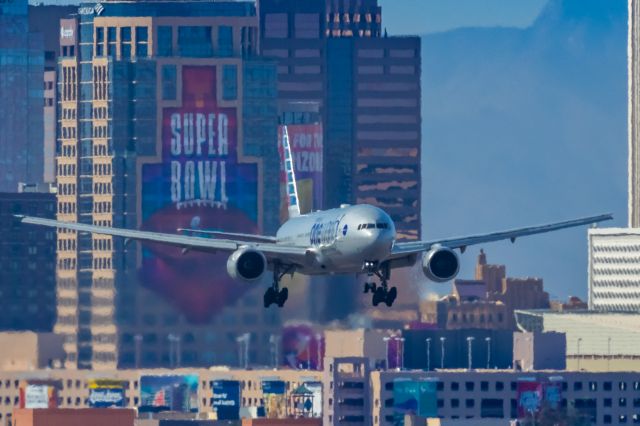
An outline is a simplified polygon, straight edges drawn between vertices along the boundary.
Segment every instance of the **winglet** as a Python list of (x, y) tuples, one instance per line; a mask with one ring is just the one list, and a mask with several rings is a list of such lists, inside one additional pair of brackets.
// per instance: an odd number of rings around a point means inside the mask
[(282, 144), (285, 170), (289, 218), (300, 216), (300, 209), (298, 193), (293, 161), (287, 126), (283, 126), (283, 133)]

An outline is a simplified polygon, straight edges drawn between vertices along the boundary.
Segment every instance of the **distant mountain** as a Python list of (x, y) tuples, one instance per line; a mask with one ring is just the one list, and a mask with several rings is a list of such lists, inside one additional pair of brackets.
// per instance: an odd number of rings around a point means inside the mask
[[(423, 227), (426, 237), (463, 234), (541, 223), (604, 212), (614, 212), (616, 220), (603, 226), (626, 226), (627, 158), (627, 0), (551, 0), (531, 27), (523, 30), (507, 28), (467, 28), (423, 37), (423, 144), (424, 178)], [(585, 297), (587, 292), (587, 240), (585, 228), (519, 240), (515, 245), (500, 243), (485, 246), (490, 262), (506, 264), (510, 276), (542, 276), (550, 293), (563, 298), (570, 294)], [(464, 254), (461, 277), (471, 277), (477, 249)], [(431, 290), (444, 290), (433, 284)]]

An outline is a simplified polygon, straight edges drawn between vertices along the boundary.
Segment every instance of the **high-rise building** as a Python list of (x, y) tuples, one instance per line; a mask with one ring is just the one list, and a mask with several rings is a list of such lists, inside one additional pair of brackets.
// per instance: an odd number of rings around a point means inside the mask
[(60, 32), (59, 19), (78, 11), (76, 6), (39, 5), (29, 5), (28, 14), (30, 31), (42, 34), (44, 54), (44, 81), (43, 85), (44, 97), (42, 104), (43, 112), (43, 155), (42, 178), (45, 183), (55, 183), (55, 154), (57, 119), (56, 113), (57, 109), (56, 85), (57, 79), (56, 73), (57, 63), (57, 58), (59, 54), (60, 39), (71, 36), (72, 34)]
[(628, 132), (628, 228), (589, 229), (589, 309), (604, 311), (640, 311), (640, 268), (637, 264), (640, 260), (640, 241), (638, 229), (640, 225), (640, 0), (628, 0)]
[(38, 227), (23, 227), (14, 215), (19, 214), (50, 218), (55, 218), (56, 197), (54, 193), (24, 192), (22, 193), (0, 193), (0, 313), (0, 330), (28, 330), (40, 332), (52, 332), (56, 316), (55, 245), (56, 245), (55, 230)]
[(640, 230), (636, 228), (597, 228), (588, 230), (589, 252), (589, 269), (588, 273), (589, 289), (588, 299), (589, 309), (599, 311), (640, 312)]
[(629, 227), (640, 228), (640, 0), (628, 0), (629, 23), (628, 28), (628, 140), (629, 162), (628, 188), (629, 194)]
[(382, 10), (376, 0), (344, 0), (339, 2), (316, 0), (302, 2), (293, 0), (259, 0), (262, 51), (264, 55), (278, 60), (278, 97), (280, 103), (310, 101), (318, 103), (324, 129), (325, 189), (325, 208), (336, 207), (342, 203), (369, 203), (384, 208), (394, 220), (400, 239), (418, 239), (420, 235), (420, 201), (421, 101), (420, 86), (421, 70), (420, 37), (389, 37), (382, 30)]
[(0, 134), (0, 191), (16, 192), (20, 183), (43, 183), (43, 85), (44, 63), (43, 40), (42, 34), (31, 32), (29, 26), (27, 0), (15, 0), (8, 2), (0, 2), (0, 117), (2, 117), (2, 130)]
[[(332, 208), (344, 203), (367, 203), (381, 207), (390, 214), (396, 225), (399, 240), (414, 240), (420, 238), (421, 186), (421, 95), (420, 88), (421, 70), (420, 37), (389, 37), (383, 29), (381, 8), (376, 0), (345, 0), (337, 1), (315, 0), (259, 0), (261, 49), (264, 56), (275, 59), (278, 64), (278, 101), (280, 106), (295, 103), (311, 102), (317, 105), (323, 132), (323, 179), (325, 191), (323, 208)], [(332, 277), (314, 288), (314, 298), (319, 306), (315, 318), (321, 320), (342, 319), (360, 309), (358, 301), (361, 286), (350, 277)], [(417, 302), (416, 289), (406, 287), (402, 290), (396, 305), (404, 305), (405, 301)], [(336, 290), (349, 296), (336, 298)]]
[[(258, 19), (253, 2), (153, 1), (138, 3), (116, 1), (79, 6), (77, 17), (61, 20), (61, 57), (58, 64), (59, 121), (57, 153), (58, 219), (86, 223), (175, 233), (180, 227), (274, 234), (279, 222), (279, 167), (277, 145), (276, 65), (259, 57)], [(66, 335), (67, 367), (92, 368), (179, 366), (204, 366), (237, 363), (238, 337), (250, 332), (250, 363), (268, 364), (270, 355), (262, 349), (279, 326), (279, 311), (262, 308), (263, 286), (235, 282), (227, 276), (225, 254), (185, 252), (179, 248), (150, 245), (140, 246), (106, 236), (59, 232), (58, 283), (59, 294), (57, 332)]]

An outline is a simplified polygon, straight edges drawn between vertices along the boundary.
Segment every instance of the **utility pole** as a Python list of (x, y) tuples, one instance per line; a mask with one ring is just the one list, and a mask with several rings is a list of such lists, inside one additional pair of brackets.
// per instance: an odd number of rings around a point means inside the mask
[(427, 367), (427, 371), (430, 371), (430, 350), (431, 338), (426, 338), (426, 343)]

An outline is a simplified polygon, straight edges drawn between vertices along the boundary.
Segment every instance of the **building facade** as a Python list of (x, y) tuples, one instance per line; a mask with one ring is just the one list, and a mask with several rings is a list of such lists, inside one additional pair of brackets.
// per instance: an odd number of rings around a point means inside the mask
[(628, 141), (629, 163), (628, 182), (629, 186), (628, 213), (629, 228), (640, 228), (640, 85), (640, 2), (636, 0), (628, 0), (629, 23), (628, 28)]
[(281, 103), (307, 101), (319, 103), (324, 128), (325, 188), (336, 189), (325, 193), (325, 208), (336, 207), (343, 203), (369, 203), (384, 208), (395, 221), (399, 239), (418, 239), (420, 235), (420, 201), (421, 101), (420, 88), (421, 66), (419, 37), (387, 37), (382, 31), (382, 10), (377, 0), (329, 2), (318, 0), (300, 2), (289, 0), (259, 0), (263, 55), (278, 60), (278, 98)]
[(506, 277), (506, 265), (496, 265), (488, 264), (485, 251), (481, 250), (477, 262), (474, 280), (454, 280), (452, 294), (444, 297), (439, 300), (428, 300), (421, 303), (421, 318), (423, 322), (434, 324), (440, 329), (497, 329), (516, 330), (516, 324), (514, 316), (514, 310), (521, 309), (547, 309), (550, 305), (549, 295), (544, 290), (543, 279), (534, 277), (520, 278)]
[(0, 312), (0, 330), (29, 330), (43, 332), (52, 331), (56, 318), (56, 284), (55, 280), (56, 260), (56, 235), (55, 230), (38, 227), (24, 227), (14, 215), (19, 214), (49, 218), (55, 218), (56, 194), (48, 193), (26, 192), (24, 193), (0, 193)]
[[(421, 193), (421, 46), (419, 37), (388, 37), (382, 30), (382, 10), (377, 0), (328, 2), (324, 0), (297, 1), (293, 0), (259, 0), (261, 50), (263, 56), (277, 60), (279, 105), (310, 102), (317, 105), (323, 132), (323, 176), (324, 200), (322, 208), (334, 208), (342, 204), (368, 203), (383, 208), (394, 219), (399, 240), (415, 240), (420, 237)], [(362, 286), (350, 277), (319, 278), (314, 296), (324, 308), (314, 313), (314, 319), (322, 321), (340, 320), (363, 309), (357, 302)], [(409, 301), (416, 307), (417, 291), (412, 287), (404, 287), (396, 303), (397, 307)], [(349, 295), (342, 298), (334, 297), (336, 290)]]
[(567, 369), (574, 370), (601, 371), (612, 371), (621, 370), (636, 371), (640, 365), (640, 335), (637, 328), (640, 321), (640, 315), (633, 313), (623, 313), (590, 311), (574, 312), (554, 312), (542, 310), (524, 310), (516, 312), (516, 319), (521, 330), (531, 332), (558, 332), (566, 334)]
[(589, 269), (588, 273), (589, 287), (588, 302), (590, 310), (611, 312), (640, 312), (640, 231), (635, 228), (597, 228), (588, 230), (589, 248)]
[(0, 3), (0, 115), (3, 121), (0, 136), (0, 168), (1, 172), (0, 191), (7, 192), (17, 192), (19, 183), (43, 183), (43, 86), (44, 64), (43, 37), (41, 33), (30, 32), (27, 0), (18, 0)]
[[(174, 233), (179, 228), (217, 228), (238, 232), (274, 233), (279, 221), (279, 167), (277, 149), (276, 64), (259, 58), (258, 20), (254, 4), (243, 2), (149, 2), (142, 4), (111, 2), (79, 6), (77, 18), (61, 20), (61, 47), (58, 74), (60, 96), (57, 163), (58, 219), (103, 225)], [(279, 326), (279, 313), (262, 309), (262, 287), (233, 282), (225, 272), (226, 257), (221, 254), (182, 253), (174, 248), (129, 245), (111, 237), (60, 232), (58, 239), (59, 258), (58, 279), (59, 294), (57, 332), (67, 336), (68, 367), (93, 368), (229, 364), (237, 363), (237, 351), (223, 348), (236, 347), (236, 338), (250, 331), (254, 349), (250, 355), (258, 363), (268, 364), (269, 355), (257, 350)]]

